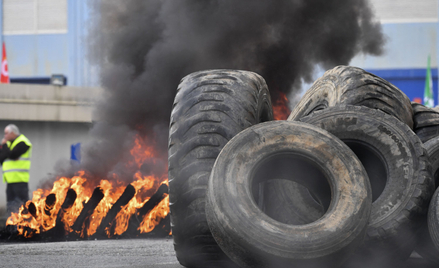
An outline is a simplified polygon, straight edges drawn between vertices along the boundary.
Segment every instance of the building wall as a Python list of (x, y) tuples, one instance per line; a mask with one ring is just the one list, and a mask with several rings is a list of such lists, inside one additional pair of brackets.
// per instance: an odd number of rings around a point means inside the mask
[(390, 24), (382, 24), (383, 33), (386, 38), (386, 42), (383, 55), (377, 56), (366, 56), (362, 54), (356, 56), (351, 62), (352, 65), (360, 66), (367, 69), (414, 69), (421, 68), (425, 69), (427, 66), (427, 61), (429, 54), (431, 57), (431, 66), (437, 69), (437, 33), (438, 27), (437, 23), (394, 23)]
[[(49, 77), (53, 74), (64, 74), (67, 78), (67, 85), (74, 86), (98, 86), (98, 78), (95, 68), (89, 64), (86, 58), (88, 19), (90, 16), (90, 9), (86, 0), (62, 0), (67, 2), (67, 31), (54, 31), (46, 33), (48, 31), (16, 33), (4, 32), (4, 16), (3, 9), (5, 0), (0, 0), (1, 15), (0, 24), (0, 28), (3, 29), (0, 42), (5, 42), (9, 73), (11, 78)], [(42, 1), (40, 0), (31, 0), (34, 1)]]
[(431, 63), (435, 104), (438, 105), (438, 53), (438, 12), (439, 6), (437, 0), (420, 0), (416, 1), (406, 0), (392, 1), (394, 0), (370, 0), (372, 5), (377, 19), (381, 22), (384, 35), (386, 36), (386, 44), (384, 48), (384, 54), (379, 56), (372, 56), (358, 55), (351, 61), (350, 65), (357, 66), (377, 75), (389, 81), (398, 87), (413, 101), (418, 101), (423, 99), (426, 75), (428, 57), (431, 56)]
[[(54, 32), (49, 34), (43, 31), (37, 34), (17, 34), (3, 33), (0, 38), (7, 45), (8, 65), (11, 78), (34, 77), (49, 77), (53, 74), (64, 74), (67, 78), (67, 85), (74, 86), (99, 86), (97, 67), (91, 65), (87, 59), (87, 29), (89, 29), (89, 19), (99, 14), (91, 14), (90, 1), (84, 0), (27, 0), (44, 2), (57, 1), (65, 1), (67, 8), (67, 30), (59, 33)], [(438, 40), (438, 0), (420, 0), (416, 1), (408, 0), (369, 0), (377, 18), (382, 24), (384, 33), (387, 38), (384, 55), (378, 57), (361, 55), (354, 58), (350, 64), (377, 73), (384, 71), (393, 70), (397, 77), (414, 71), (418, 72), (426, 67), (428, 55), (431, 55), (431, 68), (438, 68), (437, 38)], [(418, 90), (423, 90), (421, 77), (409, 77), (411, 84), (407, 84), (402, 80), (396, 80), (390, 77), (382, 77), (403, 86), (403, 90), (414, 96), (415, 92), (413, 81), (417, 81)], [(0, 0), (0, 10), (3, 8), (3, 2), (16, 0)], [(0, 26), (3, 30), (3, 18), (0, 22)], [(3, 17), (2, 9), (0, 14)]]
[[(59, 161), (68, 161), (71, 154), (70, 148), (72, 144), (85, 143), (89, 140), (89, 130), (92, 126), (92, 122), (96, 120), (92, 116), (94, 102), (98, 99), (102, 92), (102, 88), (71, 87), (47, 85), (13, 84), (0, 84), (0, 132), (8, 125), (12, 123), (17, 125), (22, 133), (30, 139), (33, 145), (33, 151), (30, 175), (30, 191), (33, 192), (50, 174), (54, 172)], [(0, 182), (0, 213), (6, 204), (5, 184)]]
[(93, 87), (73, 87), (49, 85), (19, 84), (0, 84), (0, 119), (9, 120), (46, 121), (75, 122), (90, 122), (97, 118), (92, 118), (92, 112), (95, 101), (101, 97), (102, 93), (102, 89)]
[(351, 61), (350, 65), (357, 66), (377, 75), (387, 80), (399, 88), (413, 101), (418, 101), (423, 99), (428, 57), (431, 56), (431, 67), (433, 82), (433, 89), (435, 96), (435, 105), (438, 105), (438, 68), (437, 37), (438, 23), (426, 22), (428, 23), (390, 23), (382, 24), (383, 32), (387, 40), (384, 50), (384, 54), (379, 56), (372, 56), (358, 55)]
[[(0, 126), (1, 132), (7, 124), (15, 123), (33, 144), (33, 154), (30, 175), (30, 196), (49, 175), (56, 170), (56, 166), (59, 161), (69, 161), (70, 155), (70, 145), (78, 143), (85, 143), (89, 137), (88, 133), (92, 123), (92, 102), (100, 95), (101, 89), (97, 88), (85, 88), (89, 86), (96, 86), (98, 80), (93, 69), (86, 60), (86, 42), (87, 20), (89, 16), (88, 0), (29, 0), (47, 6), (47, 12), (42, 16), (59, 16), (50, 11), (50, 1), (65, 1), (67, 12), (67, 26), (55, 31), (46, 31), (42, 25), (28, 27), (29, 31), (14, 32), (14, 29), (26, 28), (33, 20), (26, 21), (28, 15), (24, 15), (20, 13), (9, 14), (9, 19), (24, 24), (16, 26), (10, 23), (9, 32), (4, 30), (4, 0), (0, 0), (0, 28), (3, 32), (0, 36), (0, 41), (5, 43), (8, 62), (9, 74), (11, 78), (34, 78), (49, 77), (53, 74), (64, 74), (67, 78), (67, 84), (76, 87), (64, 87), (18, 84), (0, 85)], [(0, 210), (6, 205), (5, 184), (0, 182)], [(8, 8), (17, 8), (11, 5), (21, 4), (10, 0)]]
[(375, 16), (384, 24), (391, 23), (432, 22), (437, 22), (438, 10), (438, 0), (397, 0), (399, 1), (391, 0), (369, 0), (373, 8)]

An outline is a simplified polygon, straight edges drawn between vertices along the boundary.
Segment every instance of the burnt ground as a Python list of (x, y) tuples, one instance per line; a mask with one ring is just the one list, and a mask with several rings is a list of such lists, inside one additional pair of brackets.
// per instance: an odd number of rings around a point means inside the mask
[[(142, 239), (120, 239), (90, 240), (59, 242), (35, 242), (13, 243), (12, 242), (0, 243), (0, 267), (42, 267), (46, 268), (53, 267), (136, 267), (163, 268), (182, 268), (175, 256), (171, 237), (164, 238)], [(403, 264), (395, 264), (395, 268), (432, 268), (436, 266), (432, 265), (427, 265), (421, 258), (412, 258)]]

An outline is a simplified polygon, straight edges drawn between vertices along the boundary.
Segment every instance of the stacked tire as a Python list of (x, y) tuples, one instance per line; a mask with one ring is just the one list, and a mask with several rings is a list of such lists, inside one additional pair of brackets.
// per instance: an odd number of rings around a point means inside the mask
[(381, 111), (359, 106), (338, 106), (319, 111), (300, 120), (318, 126), (330, 132), (347, 144), (360, 160), (367, 172), (372, 189), (372, 209), (363, 245), (356, 256), (352, 260), (359, 263), (351, 266), (358, 267), (360, 263), (369, 267), (374, 263), (391, 263), (397, 260), (404, 260), (408, 258), (416, 246), (416, 232), (420, 229), (422, 217), (427, 213), (428, 204), (432, 194), (433, 184), (428, 156), (420, 140), (410, 128), (396, 118)]
[[(297, 120), (318, 125), (345, 141), (360, 159), (368, 173), (372, 188), (373, 201), (371, 217), (364, 245), (356, 256), (351, 259), (353, 267), (369, 267), (377, 263), (390, 264), (396, 260), (406, 260), (415, 248), (417, 241), (416, 236), (419, 232), (426, 215), (433, 188), (431, 165), (421, 139), (412, 130), (413, 126), (418, 126), (420, 118), (414, 116), (412, 103), (402, 91), (387, 81), (359, 68), (347, 66), (339, 66), (328, 71), (312, 85), (289, 116), (289, 120)], [(426, 117), (422, 125), (426, 126)], [(403, 167), (402, 162), (410, 166)]]
[(218, 246), (210, 232), (205, 215), (205, 206), (207, 185), (212, 168), (217, 157), (224, 145), (239, 132), (260, 122), (273, 120), (270, 96), (264, 79), (255, 73), (245, 71), (227, 70), (208, 70), (194, 73), (183, 78), (178, 88), (171, 116), (168, 155), (168, 166), (171, 221), (175, 252), (180, 263), (187, 267), (233, 267), (231, 262)]
[[(439, 217), (436, 193), (432, 201), (435, 186), (433, 175), (439, 174), (439, 140), (432, 131), (428, 132), (428, 144), (420, 138), (421, 129), (434, 126), (436, 113), (412, 103), (404, 93), (387, 81), (357, 67), (339, 66), (328, 71), (312, 85), (294, 109), (287, 121), (273, 121), (271, 102), (267, 86), (263, 78), (253, 72), (232, 70), (210, 70), (193, 73), (183, 78), (178, 88), (171, 117), (169, 144), (169, 174), (171, 223), (176, 255), (182, 265), (188, 267), (369, 267), (379, 264), (383, 266), (408, 259), (417, 246), (416, 251), (429, 250), (425, 255), (433, 255), (439, 247)], [(418, 237), (422, 233), (430, 238), (430, 245), (421, 248)]]
[(349, 66), (338, 66), (330, 70), (326, 71), (322, 77), (316, 80), (312, 86), (304, 95), (290, 115), (288, 120), (297, 120), (315, 111), (324, 109), (342, 104), (347, 105), (363, 106), (374, 109), (378, 109), (399, 119), (411, 128), (413, 127), (413, 110), (409, 98), (400, 90), (389, 82), (362, 69)]
[(432, 172), (436, 191), (430, 203), (428, 213), (428, 217), (423, 218), (423, 225), (418, 235), (418, 241), (416, 249), (416, 252), (431, 263), (435, 265), (439, 265), (439, 217), (437, 213), (438, 209), (438, 197), (439, 193), (437, 190), (439, 183), (439, 111), (435, 108), (430, 108), (418, 103), (413, 102), (412, 105), (414, 113), (414, 130), (420, 139), (423, 141), (425, 149), (427, 150), (432, 168)]
[(435, 110), (436, 109), (429, 108), (421, 104), (413, 102), (412, 106), (414, 114), (414, 130), (415, 132), (421, 140), (424, 143), (433, 138), (439, 135), (439, 111)]

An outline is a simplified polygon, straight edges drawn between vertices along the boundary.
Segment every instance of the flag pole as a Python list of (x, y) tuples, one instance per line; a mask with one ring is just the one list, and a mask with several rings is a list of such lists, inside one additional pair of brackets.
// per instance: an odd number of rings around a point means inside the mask
[(434, 103), (433, 82), (432, 81), (431, 68), (430, 63), (431, 59), (430, 54), (428, 57), (426, 74), (425, 81), (424, 93), (424, 97), (423, 104), (427, 107), (432, 108), (435, 106)]

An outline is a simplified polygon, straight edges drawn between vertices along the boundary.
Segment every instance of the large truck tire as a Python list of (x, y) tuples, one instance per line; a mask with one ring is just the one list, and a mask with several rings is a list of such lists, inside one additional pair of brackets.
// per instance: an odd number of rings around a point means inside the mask
[(433, 126), (428, 126), (420, 128), (415, 130), (416, 135), (420, 138), (423, 143), (424, 143), (433, 138), (439, 136), (439, 125), (431, 125)]
[[(302, 122), (282, 121), (273, 121), (256, 125), (241, 132), (225, 145), (215, 163), (209, 181), (206, 208), (206, 214), (212, 234), (225, 253), (241, 267), (336, 267), (362, 243), (369, 218), (371, 206), (371, 191), (366, 171), (354, 153), (341, 141), (323, 129)], [(286, 224), (278, 221), (265, 214), (258, 205), (257, 194), (258, 184), (272, 179), (293, 180), (310, 188), (326, 183), (330, 185), (329, 192), (315, 192), (316, 198), (329, 207), (324, 216), (311, 223), (302, 225)]]
[[(419, 234), (417, 235), (418, 239), (416, 250), (417, 253), (430, 262), (439, 265), (439, 248), (436, 248), (431, 238), (428, 226), (428, 220), (426, 216)], [(439, 184), (439, 136), (434, 138), (430, 139), (424, 143), (424, 147), (425, 147), (429, 156), (430, 161), (432, 168), (432, 172), (435, 184), (435, 190)]]
[(338, 106), (315, 112), (309, 116), (302, 118), (301, 121), (321, 127), (345, 142), (361, 161), (367, 172), (371, 183), (373, 200), (371, 215), (364, 246), (360, 252), (372, 261), (378, 258), (369, 258), (369, 256), (381, 256), (388, 259), (404, 259), (409, 257), (415, 246), (416, 242), (414, 233), (419, 230), (422, 218), (427, 213), (429, 201), (432, 195), (434, 186), (428, 155), (421, 141), (408, 126), (395, 118), (379, 110), (356, 106)]
[[(430, 234), (428, 223), (428, 219), (427, 214), (422, 224), (421, 229), (417, 234), (417, 242), (415, 250), (416, 254), (417, 253), (424, 259), (433, 264), (439, 265), (439, 250), (435, 245), (433, 242), (431, 232)], [(437, 267), (439, 266), (434, 266)]]
[(304, 95), (295, 107), (287, 120), (298, 120), (302, 117), (309, 115), (314, 111), (324, 109), (342, 104), (347, 105), (363, 106), (380, 110), (397, 118), (408, 125), (411, 128), (413, 128), (413, 113), (410, 99), (398, 88), (384, 79), (359, 68), (350, 66), (338, 66), (325, 72), (323, 76), (316, 80), (310, 89)]
[(421, 140), (421, 141), (425, 143), (429, 140), (435, 137), (439, 136), (439, 112), (435, 109), (429, 108), (419, 103), (411, 102), (414, 114), (413, 118), (414, 124), (413, 130)]
[(439, 185), (439, 137), (436, 137), (431, 139), (424, 143), (424, 146), (427, 151), (432, 168), (432, 172), (435, 184), (435, 190)]
[[(286, 180), (274, 179), (264, 183), (262, 187), (263, 191), (261, 195), (263, 199), (260, 203), (261, 205), (261, 209), (270, 217), (280, 222), (288, 224), (299, 225), (307, 224), (315, 221), (320, 218), (325, 214), (327, 207), (324, 207), (308, 188), (301, 184), (294, 181)], [(330, 191), (328, 183), (323, 186), (320, 186), (320, 188), (326, 187)]]
[(168, 156), (169, 193), (170, 197), (171, 224), (175, 250), (178, 261), (185, 267), (228, 267), (230, 261), (222, 252), (211, 235), (205, 216), (205, 198), (208, 180), (211, 170), (217, 156), (226, 143), (239, 132), (248, 127), (264, 121), (268, 121), (273, 119), (271, 102), (268, 89), (264, 79), (255, 73), (246, 71), (232, 70), (209, 70), (193, 73), (183, 78), (178, 87), (171, 116)]
[[(439, 187), (435, 192), (431, 200), (428, 213), (428, 228), (430, 235), (432, 241), (435, 246), (436, 252), (439, 251)], [(432, 261), (436, 263), (439, 263), (437, 255), (432, 259), (429, 260)], [(433, 254), (435, 253), (429, 252)]]

